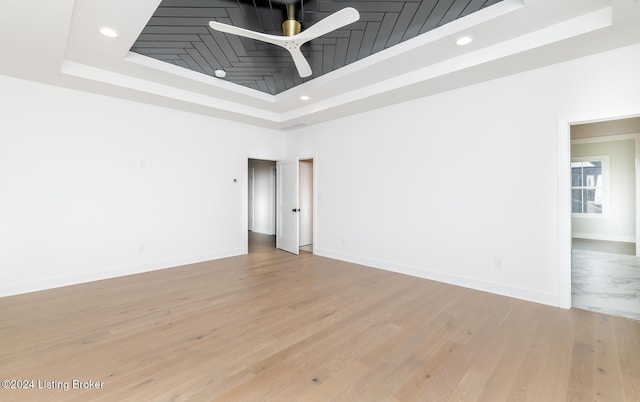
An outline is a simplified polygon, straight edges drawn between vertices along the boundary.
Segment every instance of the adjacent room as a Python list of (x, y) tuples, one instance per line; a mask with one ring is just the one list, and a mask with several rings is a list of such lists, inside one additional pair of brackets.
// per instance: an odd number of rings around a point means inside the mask
[(434, 401), (638, 401), (640, 397), (640, 290), (638, 286), (640, 86), (640, 2), (633, 0), (536, 0), (310, 1), (142, 0), (9, 0), (0, 4), (0, 90), (0, 401), (81, 401)]
[(640, 259), (636, 245), (637, 233), (637, 217), (640, 204), (637, 200), (637, 187), (636, 163), (639, 147), (640, 117), (576, 125), (571, 127), (572, 149), (571, 153), (572, 163), (572, 306), (640, 320)]

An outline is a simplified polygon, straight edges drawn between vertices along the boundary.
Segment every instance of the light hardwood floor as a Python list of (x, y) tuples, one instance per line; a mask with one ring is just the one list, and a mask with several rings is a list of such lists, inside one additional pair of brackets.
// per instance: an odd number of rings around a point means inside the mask
[[(640, 322), (579, 310), (564, 310), (313, 256), (310, 252), (295, 256), (272, 248), (271, 237), (255, 235), (257, 243), (249, 255), (0, 299), (0, 379), (34, 380), (36, 389), (0, 389), (1, 401), (123, 401), (213, 400), (308, 401), (626, 401), (640, 401)], [(72, 384), (73, 380), (102, 382), (102, 389), (38, 389), (38, 380)]]

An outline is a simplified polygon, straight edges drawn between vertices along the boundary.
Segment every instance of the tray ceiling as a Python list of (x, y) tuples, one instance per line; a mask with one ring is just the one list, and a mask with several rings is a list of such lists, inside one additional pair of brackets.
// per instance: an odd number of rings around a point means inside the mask
[(497, 3), (503, 0), (423, 0), (324, 1), (311, 0), (296, 4), (298, 18), (303, 30), (342, 8), (354, 6), (360, 13), (360, 20), (345, 27), (316, 39), (304, 45), (301, 50), (310, 63), (313, 73), (309, 78), (300, 78), (288, 52), (277, 46), (214, 31), (207, 26), (213, 20), (243, 28), (281, 36), (281, 24), (286, 18), (287, 0), (163, 0), (159, 5), (131, 48), (133, 52), (211, 76), (220, 68), (227, 73), (224, 80), (270, 94), (277, 94), (349, 64)]
[[(0, 19), (5, 35), (0, 36), (4, 56), (0, 74), (52, 85), (229, 120), (273, 130), (291, 130), (353, 115), (385, 107), (530, 70), (639, 43), (640, 37), (640, 0), (503, 0), (493, 3), (475, 0), (458, 1), (419, 2), (383, 0), (303, 3), (302, 16), (304, 27), (323, 16), (311, 16), (320, 9), (325, 16), (342, 7), (355, 6), (364, 18), (347, 27), (345, 32), (323, 37), (319, 41), (335, 40), (335, 46), (328, 43), (310, 43), (306, 45), (311, 58), (320, 57), (313, 65), (328, 66), (327, 73), (320, 67), (310, 79), (285, 91), (274, 94), (251, 88), (279, 88), (273, 61), (268, 61), (265, 74), (272, 82), (236, 84), (233, 76), (256, 61), (235, 52), (253, 53), (250, 47), (262, 44), (226, 36), (218, 43), (207, 26), (210, 19), (243, 18), (258, 25), (245, 27), (278, 33), (277, 18), (269, 19), (266, 15), (277, 15), (283, 0), (273, 0), (266, 14), (257, 14), (257, 5), (236, 0), (223, 6), (191, 0), (170, 3), (159, 0), (17, 0), (0, 3)], [(198, 50), (206, 41), (216, 43), (226, 58), (227, 79), (219, 79), (210, 75), (221, 61), (210, 57), (208, 61)], [(355, 34), (360, 39), (350, 58), (356, 60), (340, 68), (327, 61), (326, 52), (337, 58), (339, 41), (352, 40)], [(437, 14), (436, 27), (408, 40), (407, 32), (421, 32)], [(298, 82), (291, 60), (281, 62), (290, 68), (291, 75), (278, 80)], [(456, 41), (463, 36), (473, 37), (473, 42), (466, 46), (457, 46)], [(99, 32), (106, 27), (113, 29), (118, 36), (108, 38)], [(148, 57), (138, 45), (143, 44), (160, 58)], [(174, 15), (164, 7), (181, 9), (182, 17)], [(172, 26), (167, 22), (175, 18), (182, 19), (182, 23)], [(234, 39), (242, 46), (241, 50), (231, 50)], [(405, 27), (391, 39), (403, 20)], [(263, 44), (270, 52), (278, 48)], [(321, 45), (322, 52), (311, 51)]]

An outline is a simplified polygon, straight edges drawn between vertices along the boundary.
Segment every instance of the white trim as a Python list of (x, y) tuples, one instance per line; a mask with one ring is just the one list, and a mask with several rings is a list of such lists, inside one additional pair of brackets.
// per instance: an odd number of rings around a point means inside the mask
[(564, 119), (560, 118), (558, 124), (558, 288), (557, 303), (558, 307), (569, 309), (571, 306), (571, 241), (572, 223), (571, 170), (570, 166), (571, 160), (570, 125), (570, 119)]
[(92, 272), (88, 272), (67, 276), (54, 277), (25, 282), (16, 283), (0, 286), (0, 297), (4, 297), (14, 295), (27, 293), (90, 282), (108, 279), (164, 269), (169, 269), (191, 264), (197, 263), (246, 254), (245, 249), (234, 249), (176, 259), (140, 264), (105, 270)]
[(630, 140), (637, 140), (640, 135), (639, 133), (631, 133), (629, 134), (624, 134), (605, 136), (575, 139), (571, 140), (571, 144), (584, 144), (591, 143), (608, 142)]
[(528, 288), (514, 286), (463, 276), (450, 274), (445, 272), (427, 269), (420, 267), (380, 260), (339, 252), (323, 249), (314, 246), (314, 253), (320, 256), (362, 265), (369, 267), (440, 282), (519, 299), (543, 304), (553, 306), (557, 306), (556, 294), (547, 292), (543, 292), (532, 290)]
[(605, 234), (589, 233), (583, 233), (576, 232), (572, 233), (572, 238), (609, 241), (620, 242), (635, 243), (636, 241), (635, 237), (631, 236), (609, 235)]

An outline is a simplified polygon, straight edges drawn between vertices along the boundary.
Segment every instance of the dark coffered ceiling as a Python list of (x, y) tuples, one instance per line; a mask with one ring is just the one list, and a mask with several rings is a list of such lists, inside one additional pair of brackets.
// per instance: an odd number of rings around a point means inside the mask
[(346, 7), (353, 7), (360, 12), (360, 20), (303, 45), (302, 51), (309, 61), (314, 74), (304, 79), (299, 77), (289, 53), (280, 47), (215, 31), (208, 27), (209, 21), (213, 20), (243, 28), (281, 36), (281, 22), (286, 19), (287, 0), (163, 0), (133, 45), (131, 51), (204, 74), (213, 76), (216, 69), (224, 69), (227, 74), (225, 80), (270, 94), (276, 94), (349, 64), (501, 1), (497, 0), (378, 0), (358, 1), (312, 0), (296, 3), (297, 15), (303, 30), (336, 11)]

